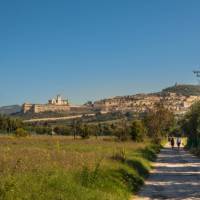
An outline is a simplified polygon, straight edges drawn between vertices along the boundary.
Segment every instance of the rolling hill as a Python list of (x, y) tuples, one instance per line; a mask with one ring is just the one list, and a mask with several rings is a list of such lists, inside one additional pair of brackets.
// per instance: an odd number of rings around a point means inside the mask
[(177, 85), (163, 89), (161, 93), (170, 92), (176, 93), (182, 95), (188, 96), (192, 95), (196, 96), (200, 96), (200, 85), (189, 85), (183, 84), (181, 85)]
[(0, 107), (0, 114), (4, 114), (9, 115), (20, 112), (21, 110), (21, 106), (17, 105), (13, 105), (9, 106), (6, 106)]

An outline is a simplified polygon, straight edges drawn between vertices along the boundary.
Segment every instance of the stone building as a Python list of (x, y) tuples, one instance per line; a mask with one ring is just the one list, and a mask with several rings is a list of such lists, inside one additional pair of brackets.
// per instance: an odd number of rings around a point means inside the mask
[(23, 114), (24, 113), (30, 112), (33, 113), (48, 112), (50, 111), (54, 112), (59, 111), (68, 111), (72, 108), (71, 107), (69, 104), (68, 100), (63, 100), (61, 96), (59, 94), (56, 98), (49, 100), (47, 104), (36, 104), (24, 103), (22, 107)]

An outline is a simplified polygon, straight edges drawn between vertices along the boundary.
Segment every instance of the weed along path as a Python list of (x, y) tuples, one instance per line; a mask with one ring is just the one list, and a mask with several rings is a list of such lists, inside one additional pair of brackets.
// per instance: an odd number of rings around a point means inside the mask
[(184, 200), (193, 200), (200, 199), (200, 159), (183, 150), (183, 149), (178, 152), (175, 148), (173, 151), (170, 147), (165, 147), (158, 156), (157, 162), (155, 163), (155, 167), (146, 183), (139, 193), (137, 197), (132, 198), (138, 200), (159, 200), (163, 199)]

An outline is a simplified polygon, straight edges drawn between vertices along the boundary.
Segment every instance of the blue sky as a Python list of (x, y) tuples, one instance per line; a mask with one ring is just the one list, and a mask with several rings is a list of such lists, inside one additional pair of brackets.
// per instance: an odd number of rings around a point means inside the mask
[(200, 0), (194, 0), (70, 0), (7, 0), (0, 3), (0, 105), (20, 104), (24, 102), (45, 102), (50, 98), (59, 93), (69, 98), (72, 103), (80, 104), (90, 100), (100, 99), (107, 97), (145, 92), (158, 91), (165, 87), (177, 83), (197, 83), (196, 79), (191, 72), (200, 65)]

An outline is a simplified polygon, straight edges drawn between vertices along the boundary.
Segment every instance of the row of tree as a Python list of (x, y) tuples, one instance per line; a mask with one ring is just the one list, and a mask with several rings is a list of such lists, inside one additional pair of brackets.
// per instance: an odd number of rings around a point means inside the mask
[(162, 104), (157, 104), (154, 109), (150, 110), (146, 112), (142, 119), (138, 120), (140, 119), (135, 120), (129, 124), (128, 125), (125, 121), (121, 121), (121, 123), (119, 123), (119, 127), (117, 127), (116, 132), (116, 137), (117, 135), (120, 140), (125, 140), (128, 138), (130, 138), (135, 141), (143, 141), (145, 137), (149, 137), (155, 140), (159, 141), (162, 137), (167, 136), (169, 132), (174, 129), (175, 125), (175, 121), (174, 114), (163, 106)]
[(166, 109), (162, 104), (158, 104), (155, 108), (145, 113), (142, 118), (138, 119), (132, 120), (125, 116), (123, 119), (119, 119), (116, 123), (95, 123), (91, 124), (89, 123), (85, 123), (79, 120), (74, 120), (71, 125), (66, 126), (55, 126), (53, 129), (49, 127), (44, 127), (40, 126), (32, 127), (32, 132), (36, 132), (38, 134), (50, 134), (54, 133), (58, 135), (73, 135), (75, 139), (79, 136), (83, 138), (88, 138), (91, 136), (95, 136), (95, 137), (108, 135), (112, 136), (116, 136), (120, 141), (124, 141), (130, 139), (137, 141), (142, 141), (146, 137), (150, 137), (158, 140), (162, 137), (165, 136), (174, 129), (175, 121), (173, 113)]
[(23, 124), (21, 120), (19, 119), (12, 118), (2, 115), (0, 115), (0, 128), (1, 132), (7, 133), (11, 133), (15, 132), (18, 128), (22, 128), (23, 126)]

